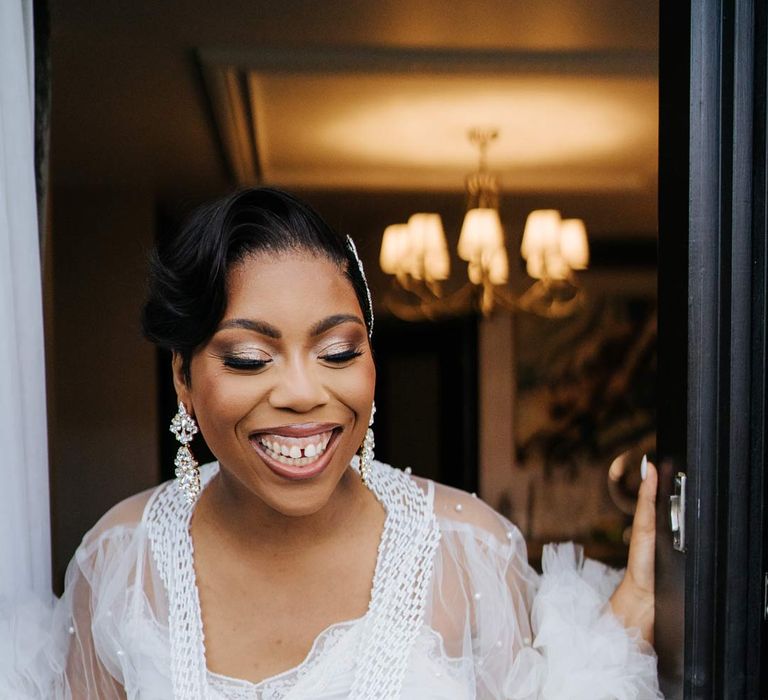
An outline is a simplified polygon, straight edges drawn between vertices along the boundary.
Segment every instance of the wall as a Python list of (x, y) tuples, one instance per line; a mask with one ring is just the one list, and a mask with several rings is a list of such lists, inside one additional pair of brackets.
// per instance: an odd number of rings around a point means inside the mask
[(155, 351), (152, 346), (140, 337), (139, 312), (144, 290), (147, 252), (153, 241), (154, 217), (152, 198), (142, 193), (54, 190), (52, 203), (53, 291), (49, 309), (54, 349), (48, 366), (53, 403), (50, 419), (54, 582), (59, 586), (64, 568), (84, 533), (116, 502), (158, 482), (158, 458)]

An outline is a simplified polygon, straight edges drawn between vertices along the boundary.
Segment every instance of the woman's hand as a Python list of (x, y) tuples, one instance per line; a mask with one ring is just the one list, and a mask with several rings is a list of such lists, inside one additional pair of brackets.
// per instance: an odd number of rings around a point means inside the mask
[(657, 470), (653, 464), (647, 461), (647, 471), (638, 493), (638, 500), (632, 527), (627, 569), (623, 578), (610, 600), (611, 607), (615, 615), (622, 620), (625, 626), (638, 628), (646, 641), (653, 644), (654, 608), (655, 597), (654, 566), (655, 550), (656, 510), (655, 506), (658, 478)]

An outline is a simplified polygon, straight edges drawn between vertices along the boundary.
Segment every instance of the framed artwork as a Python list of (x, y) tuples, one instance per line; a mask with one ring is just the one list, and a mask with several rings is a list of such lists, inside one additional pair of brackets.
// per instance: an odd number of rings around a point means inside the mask
[[(625, 553), (626, 530), (629, 520), (623, 489), (609, 489), (608, 470), (615, 457), (628, 451), (630, 464), (655, 445), (656, 365), (656, 303), (653, 298), (613, 295), (595, 299), (580, 312), (566, 319), (547, 319), (527, 314), (516, 314), (514, 331), (516, 378), (514, 434), (515, 446), (515, 483), (525, 487), (509, 505), (516, 522), (520, 523), (534, 553), (538, 542), (565, 539), (578, 540), (592, 547), (591, 555), (612, 562), (620, 562)], [(639, 482), (639, 468), (626, 475), (630, 492)]]

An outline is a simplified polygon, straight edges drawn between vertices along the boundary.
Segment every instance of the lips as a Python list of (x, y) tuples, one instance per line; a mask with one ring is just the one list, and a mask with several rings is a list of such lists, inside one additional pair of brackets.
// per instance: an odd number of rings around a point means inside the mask
[(337, 424), (321, 423), (308, 423), (272, 427), (249, 435), (250, 442), (265, 464), (278, 476), (292, 480), (298, 480), (311, 478), (321, 473), (329, 463), (343, 428)]

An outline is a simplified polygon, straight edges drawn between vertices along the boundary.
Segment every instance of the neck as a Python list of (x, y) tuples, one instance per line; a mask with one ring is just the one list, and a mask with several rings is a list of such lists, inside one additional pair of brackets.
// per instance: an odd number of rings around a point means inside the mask
[(326, 504), (318, 512), (301, 516), (288, 516), (271, 507), (224, 470), (220, 470), (205, 489), (195, 509), (194, 521), (211, 529), (233, 546), (250, 553), (258, 552), (295, 553), (311, 545), (321, 545), (337, 533), (348, 532), (355, 522), (359, 522), (365, 511), (372, 507), (381, 510), (381, 506), (370, 491), (363, 485), (358, 475), (351, 468), (346, 470)]

